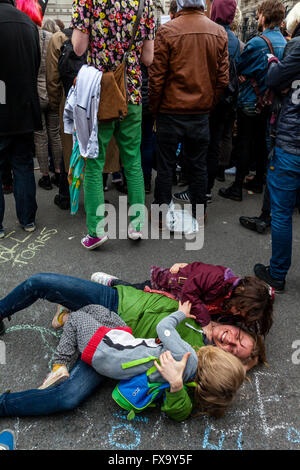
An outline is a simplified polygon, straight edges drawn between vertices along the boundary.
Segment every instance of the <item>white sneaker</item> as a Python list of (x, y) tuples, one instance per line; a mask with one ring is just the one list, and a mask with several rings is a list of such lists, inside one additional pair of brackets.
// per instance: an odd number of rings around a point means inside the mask
[(52, 371), (46, 378), (43, 383), (39, 388), (40, 389), (44, 389), (49, 387), (53, 385), (57, 385), (68, 378), (69, 377), (69, 373), (66, 367), (66, 366), (63, 365), (56, 370), (57, 371)]
[(235, 166), (228, 169), (225, 170), (225, 174), (234, 175), (236, 174), (236, 167)]
[(143, 235), (143, 233), (142, 231), (138, 231), (134, 229), (133, 225), (130, 223), (128, 227), (128, 238), (130, 238), (132, 240), (138, 240), (142, 239)]
[(109, 274), (102, 272), (94, 272), (91, 277), (91, 281), (107, 286), (110, 286), (111, 281), (114, 279), (118, 279), (118, 278)]

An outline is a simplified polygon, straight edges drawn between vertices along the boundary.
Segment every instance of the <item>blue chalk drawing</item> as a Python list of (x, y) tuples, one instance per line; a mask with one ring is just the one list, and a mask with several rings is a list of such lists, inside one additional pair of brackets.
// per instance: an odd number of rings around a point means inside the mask
[(238, 450), (243, 450), (242, 447), (242, 432), (240, 432), (237, 440), (237, 444)]
[[(128, 424), (118, 424), (120, 425), (112, 426), (112, 430), (109, 434), (108, 436), (111, 446), (124, 450), (130, 450), (134, 449), (139, 446), (141, 440), (141, 436), (139, 432), (132, 427), (132, 425)], [(120, 430), (122, 428), (126, 433), (133, 433), (134, 437), (135, 437), (135, 441), (129, 444), (124, 444), (116, 441), (115, 439), (116, 439), (115, 435), (116, 431)]]
[(287, 434), (286, 436), (289, 441), (293, 443), (300, 443), (300, 432), (293, 427), (290, 427), (287, 432)]
[[(114, 416), (120, 419), (125, 420), (127, 421), (127, 417), (128, 413), (127, 411), (120, 411), (122, 412), (114, 413), (113, 412), (113, 416)], [(150, 420), (146, 417), (136, 415), (133, 419), (132, 421), (135, 422), (141, 422), (148, 423), (149, 421)]]
[(203, 442), (203, 449), (207, 448), (211, 450), (222, 450), (223, 443), (225, 438), (225, 435), (223, 431), (221, 431), (221, 436), (218, 443), (218, 446), (215, 445), (208, 442), (209, 435), (211, 430), (211, 426), (208, 426), (205, 430), (205, 432)]

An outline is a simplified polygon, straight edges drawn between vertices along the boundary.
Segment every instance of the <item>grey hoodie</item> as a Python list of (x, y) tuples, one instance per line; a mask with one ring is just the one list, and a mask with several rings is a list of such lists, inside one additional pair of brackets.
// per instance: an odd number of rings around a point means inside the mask
[[(157, 343), (155, 338), (148, 339), (136, 338), (131, 334), (123, 329), (113, 329), (106, 333), (101, 340), (95, 350), (90, 364), (98, 373), (117, 380), (130, 378), (145, 372), (153, 366), (153, 358), (157, 358), (165, 351), (169, 350), (175, 360), (180, 361), (185, 353), (191, 352), (183, 376), (183, 382), (187, 382), (195, 375), (198, 363), (198, 359), (195, 351), (189, 344), (182, 340), (176, 329), (177, 325), (185, 318), (185, 314), (178, 310), (162, 320), (157, 326), (157, 331), (158, 337), (161, 342)], [(167, 382), (156, 369), (149, 377), (150, 382)], [(138, 361), (145, 358), (147, 362), (129, 367), (125, 366), (132, 361)], [(82, 359), (85, 360), (85, 352), (83, 352)]]

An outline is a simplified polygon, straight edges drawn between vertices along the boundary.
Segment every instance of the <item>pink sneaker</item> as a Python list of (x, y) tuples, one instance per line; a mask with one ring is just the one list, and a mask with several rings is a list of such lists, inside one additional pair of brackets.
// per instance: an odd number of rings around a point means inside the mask
[(102, 237), (93, 237), (88, 234), (81, 240), (81, 243), (86, 249), (91, 250), (95, 249), (96, 248), (104, 243), (108, 240), (108, 237), (106, 235)]

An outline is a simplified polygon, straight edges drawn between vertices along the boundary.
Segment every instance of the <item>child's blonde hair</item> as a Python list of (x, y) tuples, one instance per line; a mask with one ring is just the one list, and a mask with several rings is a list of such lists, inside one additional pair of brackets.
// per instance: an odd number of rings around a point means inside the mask
[(232, 403), (237, 391), (243, 383), (246, 374), (242, 362), (236, 357), (230, 353), (218, 348), (214, 346), (206, 346), (199, 349), (197, 353), (198, 359), (198, 366), (195, 379), (196, 384), (195, 393), (195, 402), (200, 411), (214, 417), (222, 417), (227, 407)]

